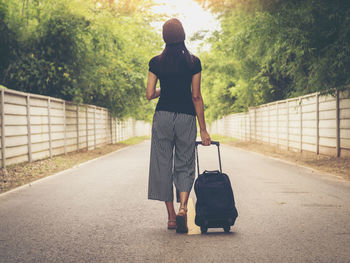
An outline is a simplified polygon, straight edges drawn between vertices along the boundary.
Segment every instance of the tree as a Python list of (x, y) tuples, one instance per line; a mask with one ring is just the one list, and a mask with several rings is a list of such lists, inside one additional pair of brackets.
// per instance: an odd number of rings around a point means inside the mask
[[(216, 102), (222, 100), (225, 94), (232, 94), (231, 103), (213, 104), (211, 100), (208, 105), (208, 110), (216, 113), (225, 111), (234, 112), (241, 111), (247, 107), (309, 93), (317, 91), (324, 93), (332, 93), (336, 90), (349, 90), (350, 76), (350, 19), (350, 2), (345, 0), (302, 0), (293, 1), (279, 0), (209, 0), (200, 2), (219, 15), (222, 29), (210, 39), (212, 50), (204, 55), (203, 65), (211, 70), (203, 74), (209, 74), (208, 78), (215, 80), (216, 84), (204, 82), (204, 89), (206, 94), (217, 94)], [(224, 65), (230, 65), (231, 70), (223, 70)]]
[(159, 50), (161, 39), (150, 24), (152, 16), (145, 8), (150, 2), (120, 0), (117, 5), (112, 1), (100, 1), (102, 5), (96, 5), (97, 1), (93, 0), (63, 0), (59, 1), (51, 0), (24, 0), (20, 6), (17, 0), (0, 0), (1, 57), (0, 68), (0, 83), (12, 89), (52, 96), (74, 101), (78, 103), (88, 103), (109, 108), (113, 115), (121, 118), (132, 115), (138, 118), (149, 118), (153, 106), (145, 103), (144, 93), (148, 60), (153, 54)]

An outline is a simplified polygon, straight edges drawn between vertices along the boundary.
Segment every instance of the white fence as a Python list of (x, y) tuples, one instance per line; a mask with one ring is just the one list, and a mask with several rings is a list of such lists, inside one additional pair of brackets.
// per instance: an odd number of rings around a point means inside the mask
[(250, 108), (248, 112), (229, 115), (212, 123), (210, 127), (211, 133), (234, 137), (245, 141), (260, 142), (277, 146), (289, 150), (314, 152), (317, 154), (321, 154), (346, 157), (350, 157), (350, 99), (348, 95), (344, 93), (339, 93), (334, 97), (329, 95), (325, 96), (320, 96), (318, 92), (309, 95), (275, 102), (259, 106), (254, 108)]
[(1, 115), (1, 130), (0, 134), (1, 138), (1, 155), (0, 153), (1, 162), (3, 169), (7, 165), (23, 162), (37, 160), (83, 149), (90, 150), (103, 145), (122, 141), (135, 136), (149, 135), (151, 130), (151, 124), (141, 121), (136, 121), (132, 119), (121, 121), (115, 118), (111, 117), (107, 109), (90, 105), (79, 105), (59, 99), (50, 97), (25, 93), (7, 89), (1, 89), (1, 103), (0, 107)]

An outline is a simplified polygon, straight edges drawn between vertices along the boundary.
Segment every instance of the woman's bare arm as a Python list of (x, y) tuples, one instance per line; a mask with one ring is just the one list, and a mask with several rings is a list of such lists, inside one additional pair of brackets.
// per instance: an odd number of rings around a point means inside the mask
[(149, 100), (151, 100), (160, 96), (160, 88), (156, 88), (157, 80), (158, 82), (158, 77), (153, 73), (149, 71), (148, 73), (148, 77), (146, 91), (146, 98)]
[(197, 117), (200, 128), (200, 135), (202, 140), (202, 144), (205, 145), (210, 145), (211, 141), (210, 135), (209, 134), (206, 129), (206, 126), (204, 112), (204, 106), (203, 99), (201, 93), (200, 87), (201, 83), (201, 72), (200, 72), (192, 76), (192, 101), (193, 101), (196, 112)]

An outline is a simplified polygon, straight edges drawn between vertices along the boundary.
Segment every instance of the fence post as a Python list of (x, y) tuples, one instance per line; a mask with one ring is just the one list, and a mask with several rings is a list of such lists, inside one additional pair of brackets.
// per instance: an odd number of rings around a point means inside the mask
[(319, 152), (319, 93), (317, 93), (316, 96), (316, 153), (318, 156)]
[(124, 121), (125, 120), (121, 121), (120, 131), (121, 135), (121, 141), (125, 140), (124, 139)]
[(121, 123), (121, 137), (122, 139), (120, 140), (124, 141), (125, 139), (124, 135), (125, 137), (125, 121), (124, 119)]
[(255, 126), (254, 131), (254, 135), (255, 133), (254, 137), (256, 143), (258, 141), (257, 138), (257, 128), (256, 113), (256, 106), (254, 109), (254, 128)]
[(118, 144), (120, 140), (119, 139), (120, 134), (119, 131), (119, 120), (117, 117), (115, 121), (116, 121), (116, 128), (115, 126), (116, 130), (115, 133), (116, 131), (116, 141)]
[(119, 121), (116, 117), (115, 120), (115, 131), (116, 143), (120, 142), (119, 141)]
[(122, 121), (118, 120), (118, 131), (119, 137), (118, 135), (119, 141), (119, 142), (122, 141), (122, 131), (121, 122)]
[(27, 125), (28, 143), (28, 161), (31, 162), (32, 162), (32, 151), (31, 134), (31, 129), (30, 112), (30, 96), (28, 93), (26, 98), (27, 108)]
[(340, 137), (340, 115), (339, 98), (339, 90), (337, 90), (336, 93), (336, 156), (339, 157), (340, 157), (341, 152)]
[(300, 128), (300, 152), (302, 152), (302, 128), (303, 130), (302, 121), (302, 98), (300, 98), (299, 101), (299, 107), (300, 111), (299, 112)]
[(94, 150), (96, 147), (96, 106), (94, 106)]
[(121, 122), (118, 118), (118, 142), (122, 141), (122, 131)]
[(290, 107), (289, 102), (291, 101), (287, 100), (287, 149), (289, 152), (289, 129), (290, 115), (289, 117), (290, 113)]
[(133, 137), (136, 137), (136, 120), (133, 119)]
[(86, 111), (85, 113), (86, 117), (85, 115), (86, 119), (86, 147), (87, 151), (89, 149), (88, 146), (89, 137), (88, 128), (89, 128), (88, 123), (89, 122), (88, 115), (88, 106), (86, 106)]
[(51, 123), (51, 100), (52, 99), (48, 98), (48, 128), (49, 132), (48, 130), (49, 136), (49, 153), (51, 159), (52, 157), (52, 140)]
[(1, 92), (1, 142), (2, 160), (2, 168), (5, 169), (6, 169), (6, 153), (5, 136), (5, 123), (4, 100), (5, 95), (4, 94), (4, 90), (2, 87)]
[(249, 119), (249, 140), (251, 143), (252, 139), (252, 132), (251, 117), (251, 113), (250, 109), (248, 109)]
[(277, 146), (279, 149), (279, 105), (277, 100), (276, 105), (276, 124), (277, 128), (276, 126), (277, 134)]
[(110, 128), (111, 140), (111, 144), (113, 144), (113, 119), (111, 115), (109, 113), (110, 123)]
[[(237, 120), (240, 126), (240, 129), (238, 133), (239, 134), (239, 138), (240, 140), (244, 140), (243, 133), (243, 126), (244, 128), (243, 120), (241, 116), (241, 114), (238, 114), (240, 115), (236, 117)], [(226, 115), (224, 118), (225, 121), (224, 122), (224, 131), (226, 134)], [(226, 135), (225, 133), (224, 135)]]
[(247, 141), (247, 114), (242, 115), (244, 116), (244, 141)]
[(117, 131), (118, 127), (118, 121), (116, 117), (114, 119), (114, 125), (115, 123), (114, 129), (115, 143), (118, 143), (118, 135)]
[(64, 154), (67, 154), (67, 149), (66, 134), (66, 104), (64, 100), (63, 103), (63, 110), (64, 126)]
[(267, 105), (267, 129), (268, 141), (269, 145), (271, 144), (270, 141), (270, 136), (271, 138), (270, 133), (270, 105)]
[(77, 137), (77, 151), (79, 151), (80, 142), (79, 137), (80, 136), (79, 131), (79, 104), (77, 104), (76, 107), (76, 121)]

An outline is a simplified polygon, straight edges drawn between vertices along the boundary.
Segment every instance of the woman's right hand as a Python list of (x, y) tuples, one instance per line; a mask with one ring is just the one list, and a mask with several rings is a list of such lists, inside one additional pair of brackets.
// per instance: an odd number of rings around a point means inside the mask
[(211, 143), (211, 139), (209, 133), (208, 134), (207, 130), (201, 130), (200, 133), (201, 138), (202, 142), (202, 145), (207, 146), (209, 146)]

